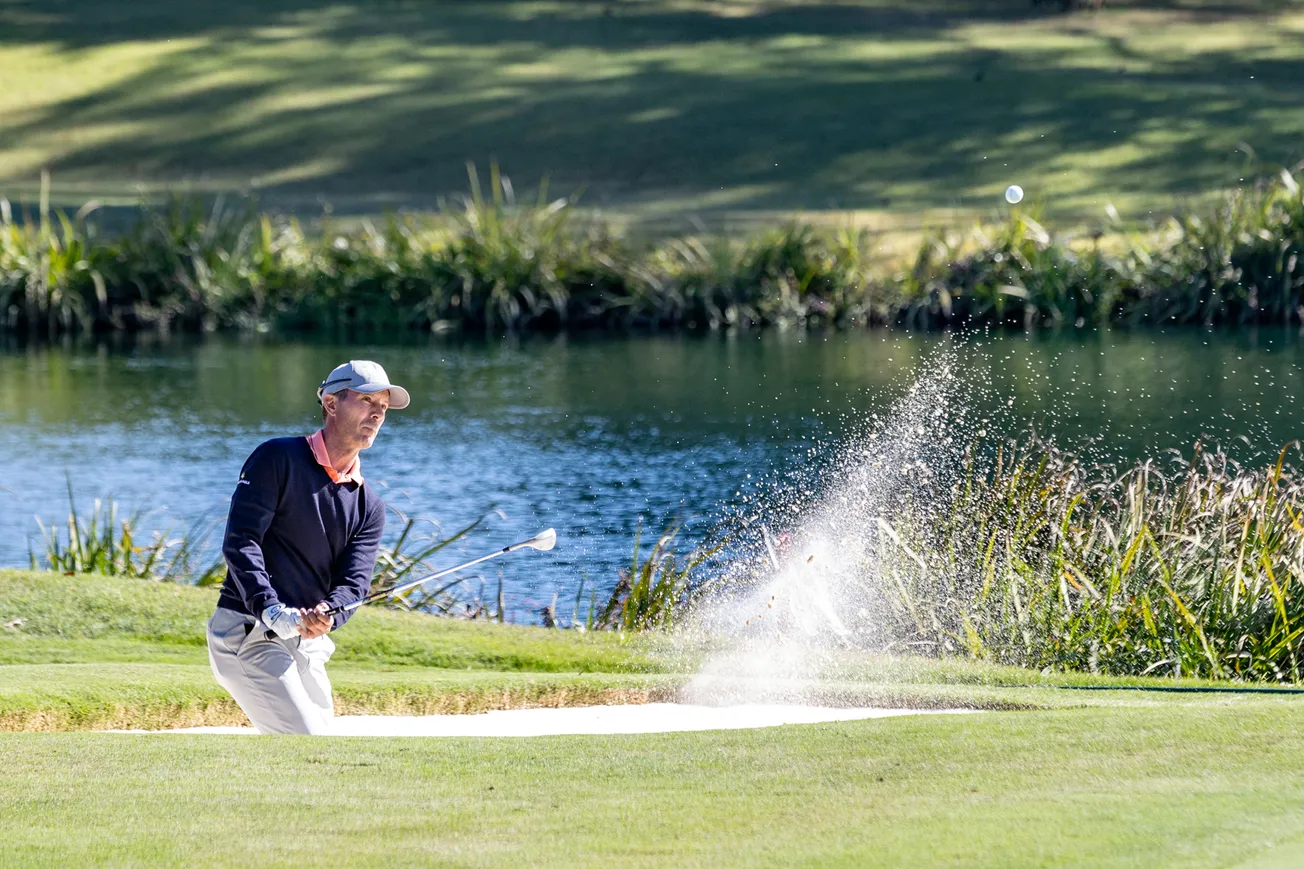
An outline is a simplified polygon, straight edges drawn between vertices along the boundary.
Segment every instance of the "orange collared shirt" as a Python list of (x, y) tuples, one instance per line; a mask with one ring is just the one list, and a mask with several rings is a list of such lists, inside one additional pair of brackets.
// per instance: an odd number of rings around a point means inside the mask
[(354, 483), (361, 485), (364, 481), (361, 474), (360, 457), (356, 457), (351, 466), (343, 473), (337, 472), (332, 465), (324, 440), (324, 430), (320, 429), (306, 438), (317, 462), (325, 471), (330, 479), (336, 483)]

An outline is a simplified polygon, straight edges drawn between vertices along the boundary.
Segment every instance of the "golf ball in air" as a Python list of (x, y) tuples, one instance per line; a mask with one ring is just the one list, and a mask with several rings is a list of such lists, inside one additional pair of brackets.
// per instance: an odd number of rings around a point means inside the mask
[(1005, 198), (1009, 204), (1017, 204), (1024, 198), (1024, 190), (1019, 185), (1010, 185), (1005, 192)]

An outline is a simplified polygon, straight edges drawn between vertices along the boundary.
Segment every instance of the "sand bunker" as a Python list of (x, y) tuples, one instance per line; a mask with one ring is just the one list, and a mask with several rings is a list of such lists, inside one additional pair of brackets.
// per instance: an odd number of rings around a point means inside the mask
[[(840, 708), (811, 706), (758, 704), (727, 706), (711, 706), (669, 703), (652, 704), (509, 710), (469, 715), (403, 716), (344, 716), (335, 718), (334, 734), (343, 736), (424, 737), (518, 737), (579, 734), (632, 734), (756, 728), (913, 715), (964, 713), (976, 710), (925, 710), (874, 708)], [(250, 727), (200, 727), (150, 732), (226, 734), (254, 734)]]

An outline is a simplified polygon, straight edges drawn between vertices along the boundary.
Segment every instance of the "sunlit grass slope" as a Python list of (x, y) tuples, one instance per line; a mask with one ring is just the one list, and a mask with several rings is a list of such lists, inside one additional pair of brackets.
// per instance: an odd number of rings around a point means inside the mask
[[(148, 654), (167, 654), (190, 663), (207, 663), (204, 630), (217, 598), (217, 591), (175, 584), (86, 575), (68, 577), (46, 572), (0, 570), (0, 623), (19, 618), (23, 624), (0, 633), (0, 664), (42, 657), (49, 661), (83, 661), (86, 648), (122, 649), (120, 660), (140, 660), (138, 647), (149, 649)], [(552, 631), (541, 628), (441, 619), (373, 607), (361, 611), (333, 636), (337, 644), (333, 662), (382, 666), (416, 665), (449, 669), (490, 669), (502, 671), (573, 672), (649, 671), (659, 669), (644, 652), (648, 644), (613, 634)]]
[[(0, 570), (0, 730), (104, 729), (114, 727), (157, 728), (190, 724), (245, 723), (242, 714), (210, 675), (204, 643), (204, 624), (217, 598), (214, 590), (125, 578)], [(676, 650), (660, 635), (565, 631), (455, 620), (372, 608), (362, 611), (333, 636), (338, 646), (331, 667), (338, 713), (428, 714), (526, 706), (634, 702), (671, 698), (701, 655), (701, 649)], [(845, 681), (828, 686), (844, 701), (913, 706), (958, 705), (992, 707), (1034, 706), (1041, 701), (1027, 693), (1003, 694), (1004, 687), (1024, 685), (1030, 676), (1011, 668), (867, 659), (847, 662), (838, 675)]]
[[(204, 624), (216, 600), (215, 590), (121, 578), (0, 570), (0, 672), (0, 730), (167, 726), (185, 723), (245, 722), (241, 714), (210, 674), (204, 642)], [(333, 637), (338, 643), (331, 670), (339, 712), (428, 713), (522, 706), (643, 700), (670, 691), (670, 681), (654, 673), (665, 668), (650, 655), (651, 641), (608, 633), (583, 634), (517, 626), (464, 622), (372, 608), (361, 612)]]
[[(243, 715), (210, 675), (203, 638), (204, 623), (216, 598), (213, 590), (133, 579), (0, 570), (0, 730), (49, 730), (164, 727), (245, 722)], [(428, 714), (504, 708), (634, 702), (674, 698), (711, 649), (708, 642), (669, 639), (661, 634), (582, 633), (521, 626), (467, 622), (368, 608), (333, 635), (338, 647), (331, 666), (337, 713)], [(916, 708), (1042, 709), (1097, 704), (1115, 688), (1204, 688), (1217, 683), (1041, 672), (967, 661), (844, 653), (829, 660), (820, 680), (802, 695), (817, 702)], [(1277, 695), (1287, 703), (1296, 695), (1288, 692)]]
[(94, 194), (131, 198), (141, 189), (256, 190), (269, 207), (314, 212), (328, 199), (339, 211), (373, 213), (398, 205), (430, 206), (438, 193), (465, 189), (465, 161), (496, 159), (521, 187), (551, 175), (554, 190), (586, 189), (585, 202), (655, 222), (697, 212), (858, 211), (866, 221), (902, 228), (995, 212), (1006, 184), (1019, 183), (1054, 215), (1097, 216), (1110, 201), (1131, 218), (1172, 211), (1173, 197), (1234, 186), (1245, 173), (1247, 145), (1267, 165), (1304, 158), (1304, 10), (1292, 0), (1111, 1), (1099, 14), (1034, 11), (1028, 0), (874, 0), (687, 3), (676, 0), (442, 0), (359, 0), (330, 4), (298, 0), (193, 4), (145, 0), (125, 6), (82, 0), (0, 0), (0, 191), (31, 194), (43, 167), (54, 172), (56, 199), (75, 206)]

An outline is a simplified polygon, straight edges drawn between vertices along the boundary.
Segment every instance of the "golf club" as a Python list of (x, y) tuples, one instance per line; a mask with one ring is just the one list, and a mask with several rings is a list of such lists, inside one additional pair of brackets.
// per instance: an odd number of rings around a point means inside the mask
[(776, 551), (773, 541), (766, 525), (761, 525), (762, 536), (773, 568), (777, 571), (781, 570), (781, 566)]
[(370, 594), (356, 602), (329, 610), (329, 615), (350, 611), (373, 601), (396, 595), (425, 583), (465, 569), (507, 553), (527, 548), (542, 551), (548, 551), (554, 548), (556, 543), (556, 531), (550, 527), (527, 540), (516, 543), (459, 565)]

